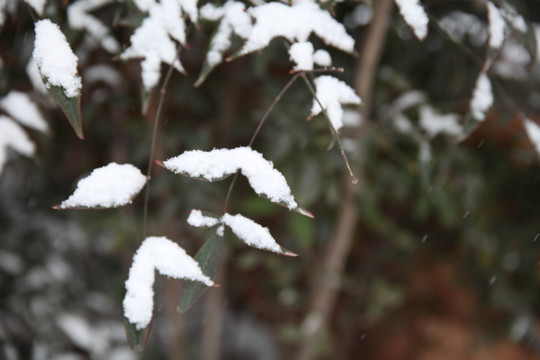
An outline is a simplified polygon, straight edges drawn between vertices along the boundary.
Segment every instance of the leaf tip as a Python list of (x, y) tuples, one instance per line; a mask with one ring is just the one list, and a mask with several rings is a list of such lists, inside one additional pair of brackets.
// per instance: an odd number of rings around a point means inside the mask
[(52, 209), (57, 210), (62, 210), (61, 204), (57, 204), (53, 206), (52, 205)]
[(297, 257), (298, 255), (298, 254), (286, 249), (282, 249), (283, 251), (283, 255), (286, 256), (293, 257)]
[(160, 160), (155, 160), (155, 163), (159, 166), (165, 168), (165, 167), (162, 161)]
[(220, 286), (220, 284), (214, 282), (213, 285), (210, 286), (213, 288), (219, 288)]
[(302, 215), (306, 216), (312, 219), (316, 218), (315, 217), (311, 212), (301, 207), (299, 207), (295, 209), (295, 211)]

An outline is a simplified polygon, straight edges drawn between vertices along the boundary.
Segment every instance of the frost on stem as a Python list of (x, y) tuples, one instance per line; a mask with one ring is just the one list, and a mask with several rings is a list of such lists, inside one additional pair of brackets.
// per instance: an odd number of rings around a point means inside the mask
[(73, 98), (79, 96), (82, 86), (81, 79), (78, 74), (77, 69), (77, 65), (78, 59), (71, 49), (64, 35), (58, 26), (47, 19), (35, 22), (35, 31), (36, 35), (34, 43), (33, 58), (37, 65), (46, 87), (55, 86), (61, 87), (68, 98)]
[(106, 208), (112, 208), (122, 206), (131, 203), (132, 199), (137, 195), (145, 184), (148, 179), (136, 167), (130, 164), (123, 164), (111, 163), (107, 165), (93, 170), (89, 176), (79, 181), (76, 190), (70, 197), (54, 208), (60, 209), (75, 208), (91, 208), (95, 207)]
[(0, 114), (0, 175), (7, 160), (8, 147), (23, 155), (30, 156), (34, 154), (35, 146), (23, 129), (16, 123), (8, 117)]
[(419, 0), (394, 0), (398, 7), (401, 15), (406, 24), (412, 29), (414, 34), (419, 40), (423, 40), (426, 38), (428, 31), (428, 26), (429, 20), (424, 8), (420, 5)]
[(343, 127), (343, 112), (342, 104), (355, 104), (357, 105), (361, 103), (360, 97), (356, 94), (352, 88), (342, 81), (332, 76), (324, 75), (325, 76), (320, 76), (315, 79), (316, 97), (313, 101), (311, 112), (312, 115), (317, 115), (321, 113), (324, 108), (333, 127), (337, 131)]
[(248, 147), (240, 147), (232, 149), (216, 149), (207, 152), (199, 150), (187, 151), (180, 155), (163, 162), (163, 166), (173, 172), (187, 175), (196, 178), (201, 178), (210, 182), (220, 180), (239, 171), (248, 178), (249, 183), (256, 193), (267, 197), (270, 201), (284, 205), (292, 210), (298, 207), (284, 176), (277, 170), (273, 167), (273, 163), (267, 160), (258, 152)]
[(134, 256), (128, 279), (125, 284), (127, 291), (123, 302), (124, 314), (130, 323), (135, 325), (138, 330), (144, 329), (149, 325), (152, 318), (154, 293), (153, 288), (156, 270), (163, 275), (178, 279), (182, 279), (199, 282), (209, 286), (214, 286), (213, 281), (203, 274), (197, 262), (192, 258), (178, 245), (165, 237), (148, 237), (143, 242)]

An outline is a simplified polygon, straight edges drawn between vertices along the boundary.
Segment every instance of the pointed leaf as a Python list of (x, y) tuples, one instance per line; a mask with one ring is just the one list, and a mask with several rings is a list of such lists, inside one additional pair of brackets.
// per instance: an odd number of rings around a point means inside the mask
[(271, 251), (282, 255), (291, 256), (298, 256), (294, 253), (279, 246), (270, 233), (269, 229), (258, 224), (252, 220), (241, 215), (240, 214), (232, 215), (226, 213), (222, 218), (223, 223), (229, 227), (238, 238), (248, 245), (256, 248)]
[(147, 344), (151, 329), (151, 325), (139, 330), (135, 325), (131, 323), (127, 319), (123, 319), (125, 320), (125, 327), (126, 335), (128, 342), (129, 346), (133, 349), (139, 351), (143, 351)]
[[(80, 106), (80, 96), (72, 97), (67, 97), (64, 92), (62, 88), (55, 86), (51, 86), (46, 90), (51, 94), (66, 116), (69, 122), (76, 134), (80, 139), (84, 139)], [(46, 85), (47, 80), (43, 78), (43, 81)]]
[[(223, 236), (219, 235), (220, 231), (219, 230), (209, 238), (194, 257), (203, 273), (210, 278), (214, 278), (217, 272), (222, 257), (223, 247)], [(186, 281), (182, 295), (181, 301), (177, 311), (186, 312), (199, 299), (208, 288), (208, 287), (198, 282)]]
[(146, 183), (147, 179), (136, 167), (130, 164), (118, 164), (113, 162), (105, 166), (93, 170), (89, 176), (80, 180), (74, 193), (66, 200), (54, 207), (56, 209), (79, 208), (113, 208), (129, 204)]
[(275, 203), (284, 203), (291, 210), (298, 207), (284, 176), (277, 170), (273, 166), (272, 162), (268, 161), (258, 152), (248, 147), (240, 147), (232, 149), (215, 149), (209, 152), (197, 150), (191, 151), (187, 151), (177, 157), (171, 158), (163, 162), (163, 166), (175, 173), (184, 174), (191, 177), (202, 178), (212, 182), (233, 174), (240, 170), (242, 174), (248, 178), (249, 183), (258, 195), (265, 196), (271, 201)]

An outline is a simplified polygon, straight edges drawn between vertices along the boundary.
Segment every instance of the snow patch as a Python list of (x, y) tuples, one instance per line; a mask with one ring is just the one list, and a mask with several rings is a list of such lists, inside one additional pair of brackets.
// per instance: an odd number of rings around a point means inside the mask
[(211, 227), (216, 225), (221, 221), (218, 218), (204, 215), (201, 210), (198, 210), (194, 209), (193, 211), (192, 209), (187, 220), (188, 224), (195, 227)]
[(71, 49), (64, 35), (58, 26), (47, 19), (40, 20), (35, 23), (35, 31), (36, 35), (34, 43), (33, 58), (37, 64), (38, 68), (46, 87), (55, 86), (62, 87), (66, 96), (72, 98), (80, 95), (82, 84), (77, 72), (77, 65), (78, 59)]
[(12, 117), (25, 126), (39, 131), (46, 132), (48, 131), (48, 127), (47, 123), (41, 114), (37, 106), (32, 102), (27, 94), (16, 91), (10, 91), (5, 97), (0, 100), (0, 106)]
[(8, 147), (23, 155), (30, 156), (34, 154), (35, 149), (35, 145), (29, 138), (25, 131), (17, 124), (13, 120), (6, 116), (0, 114), (0, 174), (7, 160), (7, 149)]
[(471, 108), (471, 112), (474, 118), (479, 121), (483, 121), (485, 119), (487, 111), (489, 110), (493, 103), (493, 96), (491, 83), (485, 72), (481, 72), (478, 78), (474, 89), (472, 98), (470, 106)]
[(463, 130), (459, 122), (460, 118), (459, 114), (442, 114), (431, 106), (422, 106), (420, 109), (420, 125), (432, 139), (439, 134), (444, 134), (457, 137), (461, 136), (463, 134)]
[(138, 168), (130, 164), (118, 164), (113, 162), (105, 166), (93, 170), (89, 176), (79, 181), (75, 192), (66, 200), (59, 205), (60, 209), (83, 207), (91, 208), (96, 207), (112, 208), (122, 206), (131, 203), (133, 197), (138, 194), (146, 182), (146, 176), (143, 175)]
[(233, 215), (226, 213), (222, 218), (223, 223), (229, 227), (230, 227), (234, 234), (245, 243), (250, 246), (278, 253), (284, 253), (283, 249), (278, 245), (270, 233), (269, 229), (258, 224), (252, 220), (239, 214)]
[(537, 153), (540, 155), (540, 126), (534, 122), (529, 119), (525, 118), (524, 120), (524, 124), (526, 132)]
[(420, 5), (419, 0), (394, 0), (398, 7), (401, 15), (408, 26), (412, 29), (414, 34), (419, 40), (423, 40), (426, 38), (428, 31), (428, 24), (429, 20), (424, 8)]
[(505, 36), (505, 22), (498, 8), (491, 2), (487, 2), (488, 15), (489, 25), (489, 46), (492, 48), (497, 49), (501, 47), (503, 43)]

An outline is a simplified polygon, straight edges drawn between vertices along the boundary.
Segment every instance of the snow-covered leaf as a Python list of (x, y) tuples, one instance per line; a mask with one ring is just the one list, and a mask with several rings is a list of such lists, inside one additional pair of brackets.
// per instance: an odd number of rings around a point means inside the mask
[(119, 51), (120, 47), (118, 43), (110, 33), (110, 31), (104, 24), (91, 14), (91, 12), (107, 4), (113, 3), (113, 0), (79, 0), (70, 4), (67, 11), (68, 20), (70, 25), (73, 29), (84, 30), (97, 41), (99, 42), (104, 49), (111, 53), (115, 53)]
[(505, 22), (498, 8), (492, 3), (488, 1), (487, 4), (488, 14), (489, 28), (488, 26), (489, 34), (489, 47), (495, 49), (499, 49), (502, 45), (504, 41), (505, 35)]
[(529, 139), (533, 145), (539, 156), (540, 154), (540, 126), (536, 123), (529, 119), (523, 117), (523, 121), (525, 129)]
[(504, 19), (508, 28), (513, 32), (513, 34), (520, 44), (525, 47), (529, 55), (531, 65), (536, 60), (538, 44), (533, 26), (529, 23), (525, 21), (524, 17), (518, 13), (514, 7), (506, 0), (499, 0), (500, 8), (499, 6), (500, 13)]
[(35, 146), (26, 133), (20, 126), (7, 116), (0, 115), (0, 174), (7, 160), (7, 154), (8, 148), (10, 148), (25, 156), (32, 156), (35, 150)]
[(463, 129), (459, 123), (460, 115), (451, 113), (449, 114), (442, 114), (437, 110), (430, 106), (425, 105), (420, 108), (420, 119), (419, 123), (421, 128), (425, 130), (429, 137), (433, 138), (439, 134), (443, 134), (456, 137), (460, 137), (463, 133)]
[(314, 66), (314, 49), (312, 43), (308, 41), (304, 42), (293, 43), (289, 49), (289, 54), (291, 61), (295, 62), (294, 71), (309, 71), (313, 70)]
[(80, 112), (80, 93), (82, 85), (77, 70), (77, 64), (78, 60), (68, 44), (64, 35), (56, 24), (47, 19), (35, 22), (35, 29), (36, 35), (34, 43), (33, 58), (37, 65), (44, 84), (64, 112), (78, 137), (83, 138), (82, 122)]
[(293, 2), (292, 6), (277, 2), (272, 2), (251, 8), (247, 12), (256, 20), (252, 30), (246, 42), (235, 56), (240, 56), (263, 49), (268, 46), (271, 40), (277, 37), (283, 37), (293, 43), (307, 41), (312, 32), (327, 44), (349, 53), (354, 52), (354, 39), (346, 32), (345, 27), (331, 16), (328, 11), (320, 8), (319, 4), (311, 0)]
[[(219, 230), (209, 238), (194, 257), (203, 273), (210, 278), (214, 278), (218, 270), (221, 261), (223, 249), (223, 236)], [(178, 308), (179, 312), (186, 312), (200, 297), (207, 289), (208, 287), (198, 282), (185, 282), (180, 304)]]
[(207, 214), (203, 213), (201, 210), (193, 209), (190, 213), (187, 220), (188, 224), (195, 227), (212, 227), (219, 224), (221, 220), (218, 216), (214, 216)]
[(113, 208), (125, 205), (131, 203), (132, 199), (137, 195), (146, 183), (146, 176), (143, 175), (138, 168), (130, 164), (118, 164), (113, 162), (105, 166), (93, 170), (89, 176), (80, 180), (74, 193), (66, 200), (60, 204), (55, 206), (56, 209), (79, 208)]
[(315, 81), (316, 92), (317, 98), (313, 100), (311, 112), (312, 115), (316, 115), (322, 112), (321, 104), (325, 110), (335, 130), (338, 131), (343, 125), (343, 112), (342, 104), (361, 104), (361, 99), (356, 94), (353, 89), (344, 82), (332, 76), (324, 75), (316, 78)]
[(169, 159), (161, 163), (164, 167), (175, 173), (183, 174), (195, 178), (200, 178), (211, 182), (222, 179), (233, 174), (240, 170), (243, 175), (247, 177), (250, 184), (257, 194), (265, 196), (272, 202), (282, 204), (292, 210), (299, 208), (284, 177), (278, 170), (274, 169), (272, 162), (268, 161), (258, 152), (249, 147), (239, 147), (232, 149), (215, 149), (211, 151), (203, 151), (199, 150), (187, 151), (178, 156)]
[(201, 18), (212, 21), (221, 20), (219, 25), (212, 37), (209, 48), (207, 52), (201, 73), (194, 86), (200, 86), (215, 67), (222, 62), (224, 53), (230, 48), (232, 35), (235, 34), (244, 39), (248, 38), (252, 27), (251, 19), (243, 3), (229, 0), (223, 6), (219, 8), (209, 3), (201, 8)]
[(48, 132), (48, 126), (35, 103), (31, 101), (28, 95), (24, 93), (16, 91), (10, 91), (5, 97), (0, 100), (0, 107), (4, 109), (8, 114), (23, 125), (30, 128), (43, 132)]
[(196, 0), (162, 0), (158, 2), (151, 0), (138, 0), (134, 2), (141, 11), (148, 12), (149, 14), (131, 37), (131, 45), (121, 55), (122, 59), (143, 58), (141, 65), (144, 89), (148, 92), (158, 84), (161, 73), (161, 62), (170, 65), (183, 74), (184, 69), (177, 56), (178, 46), (175, 41), (182, 45), (186, 43), (186, 29), (184, 13), (193, 21), (197, 21), (197, 13)]
[(126, 294), (123, 303), (125, 317), (129, 323), (134, 325), (136, 330), (142, 330), (148, 327), (152, 318), (154, 299), (153, 287), (156, 269), (160, 274), (174, 278), (200, 282), (208, 286), (213, 286), (214, 284), (211, 279), (204, 275), (196, 261), (188, 255), (182, 248), (172, 241), (164, 237), (148, 237), (143, 242), (134, 256), (128, 279), (125, 284), (126, 290)]
[(25, 0), (25, 2), (31, 6), (36, 12), (39, 16), (42, 16), (46, 2), (46, 0)]
[(236, 236), (248, 245), (256, 248), (271, 251), (280, 254), (290, 256), (296, 256), (296, 254), (285, 249), (278, 245), (277, 243), (270, 233), (268, 228), (262, 226), (250, 219), (239, 214), (233, 215), (226, 213), (222, 218), (222, 222), (229, 227)]
[(401, 15), (406, 24), (410, 27), (416, 37), (420, 40), (425, 40), (428, 32), (428, 26), (429, 20), (424, 8), (420, 5), (419, 0), (395, 0), (395, 2), (398, 6)]
[(493, 95), (491, 83), (488, 77), (485, 72), (481, 72), (476, 82), (475, 88), (474, 88), (470, 106), (472, 115), (477, 121), (483, 121), (485, 118), (488, 111), (491, 107), (493, 103)]

